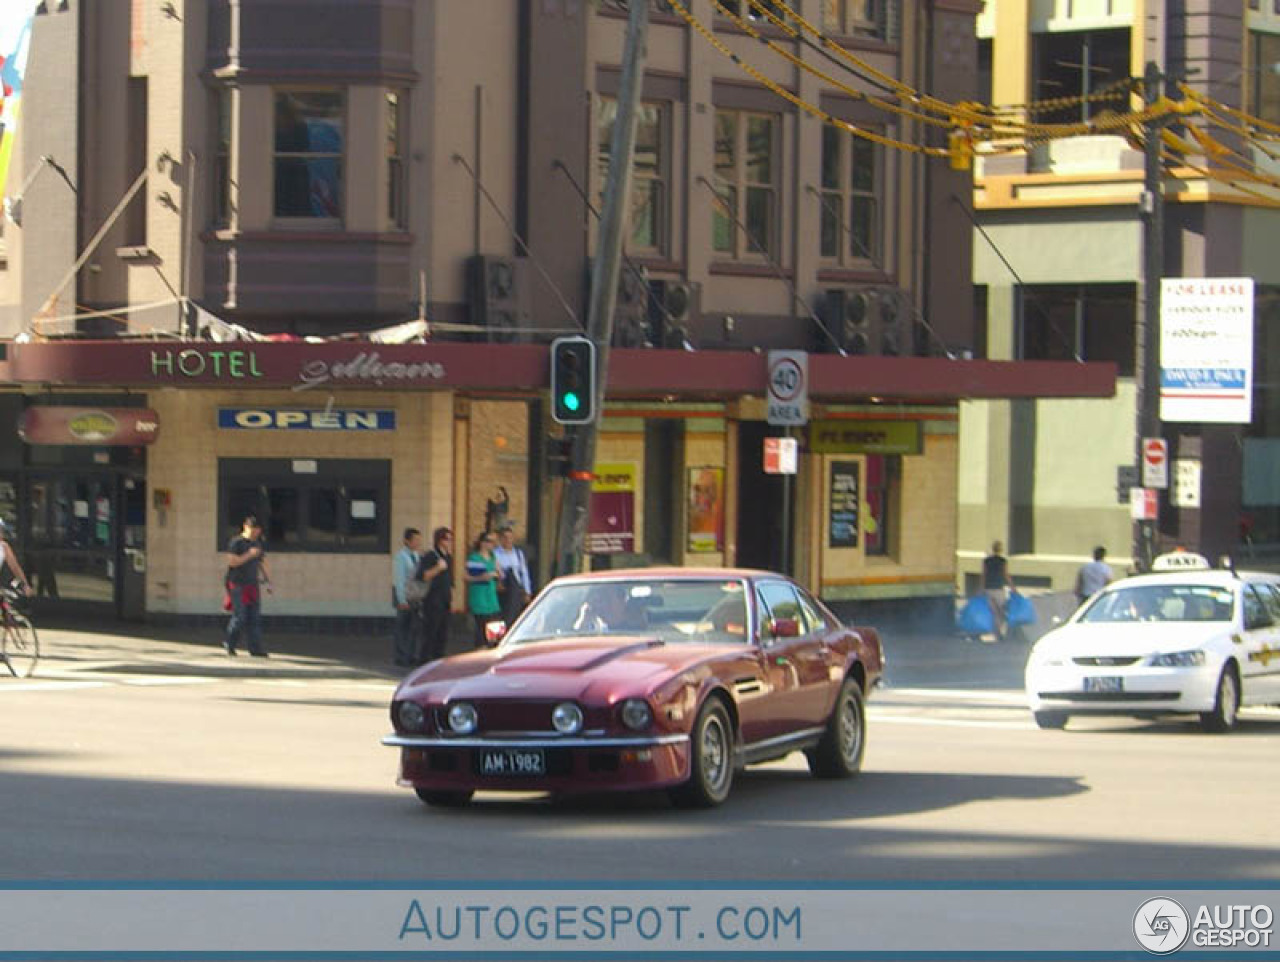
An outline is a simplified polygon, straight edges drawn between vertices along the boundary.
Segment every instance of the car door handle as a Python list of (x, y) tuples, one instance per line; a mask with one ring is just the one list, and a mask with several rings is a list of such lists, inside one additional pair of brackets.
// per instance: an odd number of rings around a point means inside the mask
[(780, 666), (787, 666), (791, 665), (790, 659), (783, 655), (779, 655), (775, 657), (775, 665)]

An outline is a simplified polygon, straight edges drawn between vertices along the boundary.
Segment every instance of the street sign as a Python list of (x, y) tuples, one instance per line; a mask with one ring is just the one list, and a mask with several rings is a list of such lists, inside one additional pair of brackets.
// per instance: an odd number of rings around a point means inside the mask
[(808, 422), (808, 353), (801, 351), (769, 351), (767, 358), (767, 423), (776, 426), (802, 426)]
[(1201, 504), (1201, 462), (1197, 459), (1176, 459), (1173, 463), (1173, 474), (1171, 496), (1171, 503), (1174, 507), (1185, 508), (1199, 508)]
[(1169, 471), (1168, 444), (1163, 438), (1144, 438), (1142, 442), (1142, 478), (1143, 486), (1149, 488), (1166, 489), (1168, 485)]
[(1131, 489), (1138, 486), (1139, 474), (1137, 467), (1131, 464), (1117, 465), (1117, 478), (1116, 489), (1118, 504), (1130, 504), (1130, 493)]
[(798, 469), (798, 439), (786, 437), (771, 437), (764, 439), (763, 471), (767, 474), (796, 474)]
[(1131, 519), (1135, 521), (1154, 521), (1158, 516), (1158, 492), (1151, 488), (1135, 488), (1130, 490)]

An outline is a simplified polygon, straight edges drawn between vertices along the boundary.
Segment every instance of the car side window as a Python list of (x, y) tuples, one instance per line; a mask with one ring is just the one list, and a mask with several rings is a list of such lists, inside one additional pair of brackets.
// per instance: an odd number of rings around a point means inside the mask
[(1280, 622), (1280, 586), (1269, 583), (1261, 583), (1256, 586), (1273, 621)]
[(1270, 626), (1273, 622), (1272, 618), (1254, 585), (1245, 585), (1243, 594), (1244, 626), (1246, 630), (1263, 628)]
[(800, 608), (807, 622), (807, 633), (823, 632), (832, 627), (828, 620), (814, 601), (804, 590), (797, 590)]
[(791, 585), (781, 582), (764, 582), (757, 587), (757, 595), (761, 611), (760, 630), (761, 641), (765, 643), (775, 640), (769, 629), (770, 622), (774, 620), (789, 619), (797, 621), (803, 633), (806, 629), (806, 624), (802, 619), (799, 601)]

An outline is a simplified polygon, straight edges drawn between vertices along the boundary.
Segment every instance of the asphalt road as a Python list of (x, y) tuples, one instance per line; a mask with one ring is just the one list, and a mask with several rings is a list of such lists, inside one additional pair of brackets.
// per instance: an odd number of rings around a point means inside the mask
[[(900, 661), (895, 686), (872, 697), (866, 771), (851, 782), (822, 782), (809, 777), (800, 756), (740, 775), (728, 804), (715, 811), (674, 810), (661, 795), (599, 797), (557, 805), (537, 796), (481, 795), (463, 810), (429, 810), (394, 782), (395, 752), (380, 745), (393, 681), (371, 675), (254, 677), (213, 671), (51, 670), (35, 681), (0, 680), (0, 878), (7, 880), (744, 880), (1270, 880), (1280, 876), (1280, 834), (1275, 830), (1280, 712), (1247, 712), (1240, 730), (1228, 736), (1204, 736), (1194, 724), (1124, 720), (1073, 722), (1066, 732), (1039, 732), (1010, 689), (912, 687), (908, 661)], [(988, 655), (956, 649), (965, 665)]]

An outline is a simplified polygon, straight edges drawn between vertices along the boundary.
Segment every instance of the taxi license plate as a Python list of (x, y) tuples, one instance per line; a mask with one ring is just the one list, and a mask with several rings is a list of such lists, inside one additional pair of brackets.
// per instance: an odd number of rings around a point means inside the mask
[(1123, 678), (1118, 676), (1103, 676), (1099, 677), (1084, 677), (1084, 692), (1120, 692), (1124, 691)]
[(546, 774), (546, 761), (544, 751), (540, 749), (483, 749), (478, 753), (477, 762), (478, 774), (485, 776), (515, 777), (526, 776), (541, 776)]

